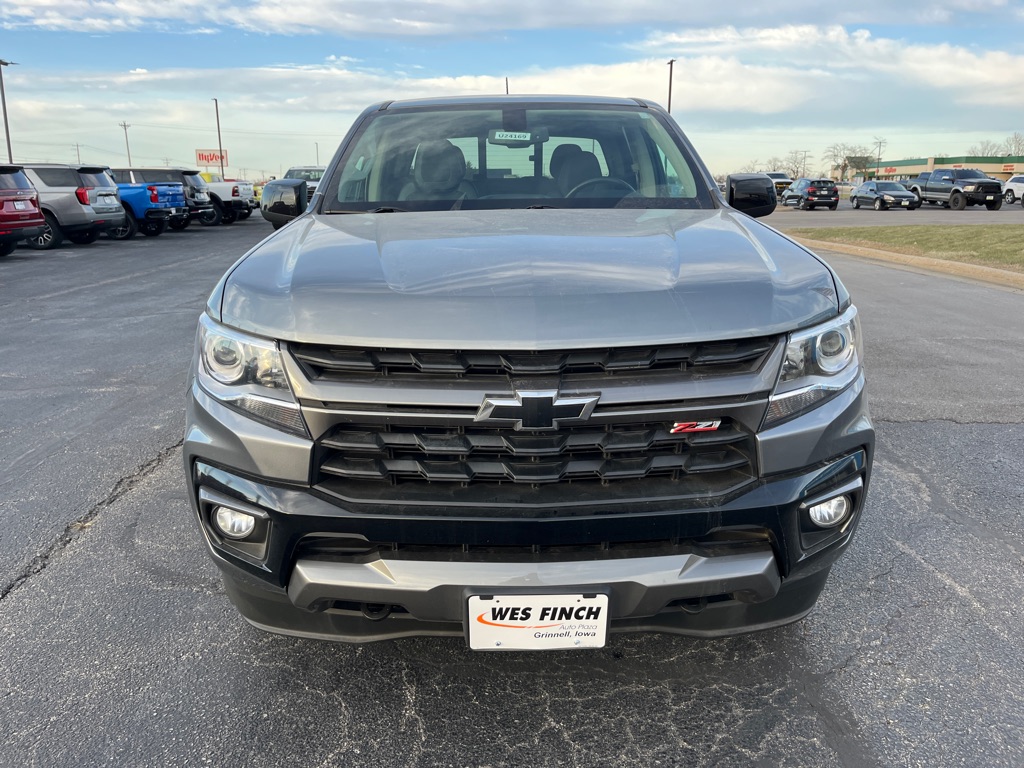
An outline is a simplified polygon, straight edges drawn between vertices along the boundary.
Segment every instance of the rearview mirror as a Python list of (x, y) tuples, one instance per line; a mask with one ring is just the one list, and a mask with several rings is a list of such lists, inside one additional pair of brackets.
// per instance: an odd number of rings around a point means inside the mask
[(762, 174), (734, 174), (726, 178), (726, 194), (728, 205), (752, 217), (761, 217), (773, 213), (778, 202), (773, 180)]

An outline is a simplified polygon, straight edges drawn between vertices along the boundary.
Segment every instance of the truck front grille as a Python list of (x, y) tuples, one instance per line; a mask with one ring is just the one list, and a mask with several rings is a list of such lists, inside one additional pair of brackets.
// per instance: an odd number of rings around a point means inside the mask
[(487, 427), (435, 428), (372, 424), (339, 424), (318, 441), (315, 483), (321, 488), (345, 495), (416, 503), (509, 505), (551, 502), (564, 503), (566, 498), (587, 496), (586, 488), (609, 501), (624, 497), (720, 497), (755, 480), (754, 439), (735, 424), (725, 420), (716, 432), (671, 434), (672, 422), (584, 425), (552, 431), (520, 431)]
[(438, 351), (382, 348), (378, 349), (302, 344), (290, 344), (289, 349), (311, 380), (351, 380), (359, 376), (384, 377), (402, 376), (460, 378), (503, 375), (513, 377), (522, 376), (592, 374), (632, 374), (652, 372), (680, 371), (689, 377), (740, 374), (758, 370), (777, 342), (775, 337), (705, 343), (575, 350), (497, 352), (477, 351)]

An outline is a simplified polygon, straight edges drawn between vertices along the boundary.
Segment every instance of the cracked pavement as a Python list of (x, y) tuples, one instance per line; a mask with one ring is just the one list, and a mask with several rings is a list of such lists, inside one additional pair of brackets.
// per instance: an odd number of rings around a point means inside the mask
[(41, 254), (21, 250), (0, 264), (0, 347), (9, 366), (0, 377), (0, 723), (0, 766), (126, 765), (479, 766), (1019, 766), (1024, 764), (1024, 624), (1019, 597), (1024, 586), (1024, 406), (1021, 293), (829, 255), (858, 303), (867, 338), (870, 394), (879, 447), (866, 514), (852, 548), (837, 564), (817, 608), (802, 622), (770, 632), (712, 641), (657, 635), (613, 635), (607, 648), (591, 652), (473, 654), (458, 640), (429, 638), (352, 646), (272, 636), (245, 625), (227, 600), (191, 519), (180, 462), (183, 391), (196, 318), (214, 281), (244, 249), (270, 230), (260, 220)]

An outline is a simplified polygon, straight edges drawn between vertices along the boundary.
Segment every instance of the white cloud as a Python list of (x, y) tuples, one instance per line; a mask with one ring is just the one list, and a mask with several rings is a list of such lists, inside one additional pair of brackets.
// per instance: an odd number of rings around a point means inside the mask
[(1005, 19), (1012, 0), (932, 0), (927, 3), (893, 3), (889, 0), (865, 0), (851, 5), (810, 0), (758, 3), (747, 0), (722, 0), (716, 3), (693, 3), (676, 0), (564, 0), (554, 4), (546, 0), (519, 0), (513, 5), (475, 0), (381, 0), (360, 4), (342, 0), (222, 0), (216, 3), (197, 0), (0, 0), (0, 17), (5, 28), (31, 27), (72, 31), (126, 31), (142, 29), (169, 31), (177, 24), (194, 33), (217, 27), (236, 28), (268, 34), (328, 34), (346, 37), (472, 36), (485, 32), (533, 29), (578, 28), (582, 21), (590, 28), (646, 25), (659, 28), (715, 26), (725, 17), (738, 24), (756, 26), (808, 23), (820, 26), (874, 24), (949, 24), (966, 15), (991, 17), (995, 24)]

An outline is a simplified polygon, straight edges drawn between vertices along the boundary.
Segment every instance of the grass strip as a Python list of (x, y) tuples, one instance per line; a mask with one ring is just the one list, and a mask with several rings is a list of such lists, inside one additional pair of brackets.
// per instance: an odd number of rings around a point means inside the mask
[(1024, 272), (1024, 224), (995, 224), (986, 226), (970, 225), (928, 225), (865, 227), (786, 228), (785, 232), (790, 236), (871, 248), (916, 256), (1001, 268), (1017, 272)]

